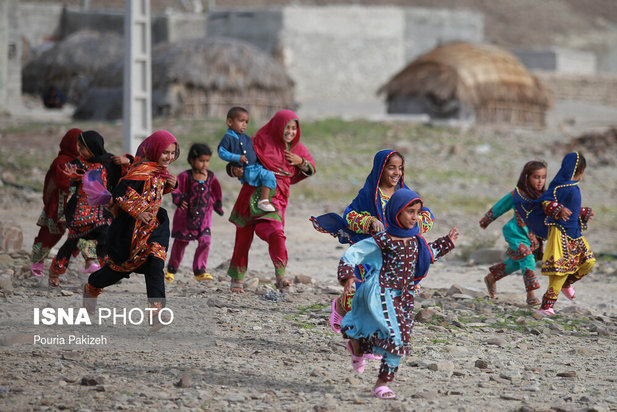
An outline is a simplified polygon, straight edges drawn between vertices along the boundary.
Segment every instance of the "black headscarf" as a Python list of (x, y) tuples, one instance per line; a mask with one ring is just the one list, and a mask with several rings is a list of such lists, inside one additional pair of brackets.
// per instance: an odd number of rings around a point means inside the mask
[(121, 176), (121, 166), (113, 164), (112, 160), (113, 154), (109, 153), (105, 150), (103, 138), (97, 131), (89, 130), (81, 133), (78, 138), (79, 142), (85, 146), (94, 156), (88, 160), (89, 162), (100, 163), (104, 166), (107, 171), (107, 187), (111, 190), (117, 183)]

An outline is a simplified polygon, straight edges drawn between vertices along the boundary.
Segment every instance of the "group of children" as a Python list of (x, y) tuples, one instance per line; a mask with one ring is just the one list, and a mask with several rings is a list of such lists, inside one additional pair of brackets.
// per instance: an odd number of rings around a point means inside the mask
[[(53, 260), (49, 273), (49, 286), (58, 287), (60, 275), (65, 272), (71, 256), (93, 247), (80, 245), (79, 240), (96, 243), (96, 264), (87, 253), (87, 271), (92, 272), (83, 288), (83, 304), (91, 313), (95, 310), (97, 297), (104, 289), (135, 272), (144, 274), (149, 305), (158, 313), (165, 305), (165, 281), (173, 281), (189, 241), (198, 241), (192, 268), (196, 280), (212, 280), (206, 268), (211, 239), (212, 210), (223, 216), (220, 184), (209, 166), (212, 152), (206, 144), (192, 144), (187, 159), (191, 168), (174, 177), (166, 168), (180, 156), (179, 143), (168, 131), (157, 131), (142, 142), (135, 155), (114, 156), (105, 151), (102, 137), (96, 132), (71, 129), (61, 142), (61, 151), (46, 176), (44, 195), (45, 208), (38, 223), (41, 228), (33, 248), (32, 273), (42, 276), (44, 259), (67, 228), (70, 235)], [(336, 236), (341, 243), (351, 244), (339, 261), (338, 278), (345, 292), (332, 302), (330, 327), (345, 338), (353, 369), (362, 374), (367, 360), (379, 359), (382, 364), (371, 394), (381, 399), (391, 399), (397, 395), (386, 385), (393, 380), (402, 356), (411, 353), (411, 336), (415, 293), (431, 264), (453, 249), (460, 232), (455, 228), (433, 242), (427, 242), (423, 235), (432, 229), (434, 214), (424, 205), (420, 196), (404, 183), (404, 156), (396, 150), (382, 150), (375, 155), (372, 169), (363, 187), (342, 216), (332, 213), (310, 218), (316, 230)], [(491, 298), (497, 298), (496, 281), (518, 270), (522, 272), (529, 305), (540, 305), (539, 312), (549, 316), (555, 314), (553, 307), (560, 292), (570, 299), (575, 299), (573, 284), (590, 272), (596, 261), (582, 233), (593, 214), (590, 208), (582, 208), (579, 184), (587, 164), (581, 153), (565, 155), (559, 171), (546, 190), (547, 164), (537, 161), (526, 163), (515, 188), (492, 207), (479, 222), (482, 229), (511, 209), (515, 216), (503, 226), (503, 233), (508, 245), (507, 260), (491, 267), (484, 280)], [(284, 214), (284, 204), (271, 202), (277, 191), (277, 177), (298, 174), (294, 181), (278, 180), (284, 187), (314, 173), (314, 164), (304, 146), (296, 146), (299, 139), (299, 122), (293, 112), (281, 111), (259, 132), (282, 129), (258, 144), (272, 140), (272, 148), (281, 146), (281, 159), (288, 163), (274, 168), (262, 149), (257, 153), (250, 137), (244, 133), (250, 116), (244, 108), (234, 107), (229, 111), (226, 121), (228, 128), (217, 149), (219, 156), (227, 162), (227, 173), (251, 188), (251, 208), (255, 207), (257, 223), (265, 216), (275, 216), (279, 207)], [(533, 294), (540, 286), (535, 274), (536, 258), (542, 248), (544, 243), (541, 274), (549, 276), (549, 288), (540, 300)], [(166, 210), (161, 207), (162, 195), (170, 192), (176, 208), (171, 232)], [(151, 321), (154, 331), (162, 326), (161, 318), (154, 316)], [(170, 237), (174, 238), (166, 270), (164, 266)], [(273, 246), (252, 222), (250, 241), (254, 231)], [(279, 229), (268, 228), (273, 235), (283, 231), (282, 224)], [(100, 183), (100, 189), (93, 189), (92, 180)], [(303, 148), (294, 154), (293, 147)]]

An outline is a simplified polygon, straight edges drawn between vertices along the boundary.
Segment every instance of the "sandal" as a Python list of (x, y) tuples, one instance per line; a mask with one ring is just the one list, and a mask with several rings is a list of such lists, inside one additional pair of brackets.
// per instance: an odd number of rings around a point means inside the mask
[(293, 281), (290, 279), (283, 276), (277, 276), (276, 279), (275, 285), (277, 289), (281, 291), (282, 290), (293, 285)]
[(382, 357), (381, 355), (377, 355), (372, 353), (364, 353), (363, 356), (365, 359), (380, 360), (382, 359)]
[(173, 282), (175, 278), (175, 277), (174, 273), (167, 271), (166, 272), (164, 276), (164, 280), (168, 282)]
[(352, 345), (350, 340), (348, 340), (346, 344), (346, 347), (351, 356), (352, 366), (355, 371), (359, 373), (363, 372), (365, 368), (365, 360), (363, 356), (357, 356), (354, 354)]
[(536, 297), (535, 296), (531, 297), (528, 297), (526, 301), (527, 305), (531, 306), (535, 306), (539, 304), (540, 304), (540, 300)]
[(572, 285), (570, 285), (570, 286), (566, 288), (562, 288), (561, 291), (568, 299), (573, 301), (576, 300), (575, 290), (574, 289)]
[(331, 308), (331, 312), (329, 320), (330, 321), (330, 325), (332, 330), (337, 333), (341, 333), (341, 328), (340, 326), (343, 319), (343, 316), (339, 314), (336, 310), (336, 303), (338, 299), (338, 298), (333, 300)]
[(38, 262), (36, 263), (31, 263), (30, 268), (31, 268), (31, 272), (34, 276), (39, 277), (43, 276), (44, 267), (44, 263), (42, 262)]
[(194, 279), (200, 281), (207, 281), (212, 280), (214, 279), (212, 275), (206, 272), (205, 272), (194, 276)]
[(95, 262), (93, 263), (91, 263), (88, 267), (81, 270), (79, 271), (83, 274), (96, 272), (97, 271), (101, 268), (99, 264)]
[[(491, 299), (496, 299), (497, 295), (496, 282), (490, 273), (484, 277), (484, 281)], [(490, 276), (490, 281), (489, 279)]]
[(244, 289), (243, 282), (242, 280), (238, 280), (232, 279), (230, 285), (230, 291), (233, 293), (244, 293)]
[(59, 287), (60, 283), (59, 274), (55, 272), (52, 270), (50, 270), (49, 275), (48, 283), (50, 287), (54, 288)]
[(388, 386), (384, 385), (383, 385), (372, 390), (371, 394), (380, 399), (393, 399), (397, 396), (396, 395)]

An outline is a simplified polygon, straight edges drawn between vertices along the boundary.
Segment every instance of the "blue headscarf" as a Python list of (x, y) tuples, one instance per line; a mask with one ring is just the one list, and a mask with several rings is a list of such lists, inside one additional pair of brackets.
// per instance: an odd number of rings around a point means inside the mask
[(415, 192), (409, 189), (400, 189), (393, 194), (385, 208), (385, 221), (387, 225), (386, 230), (387, 233), (393, 236), (404, 238), (405, 237), (411, 237), (419, 234), (419, 226), (417, 222), (412, 228), (408, 229), (401, 226), (398, 217), (401, 211), (411, 204), (414, 200), (420, 200), (420, 204), (422, 208), (422, 202), (419, 195)]
[(434, 258), (425, 239), (419, 233), (419, 225), (417, 222), (411, 229), (407, 229), (401, 226), (398, 219), (400, 212), (415, 200), (421, 200), (419, 195), (406, 187), (395, 192), (390, 199), (385, 209), (385, 218), (387, 225), (386, 232), (393, 236), (405, 238), (406, 237), (417, 237), (418, 256), (414, 278), (414, 284), (417, 284), (421, 279), (425, 277)]
[[(531, 231), (535, 234), (545, 239), (548, 237), (548, 226), (553, 225), (560, 226), (570, 237), (575, 238), (580, 237), (580, 229), (578, 218), (580, 213), (581, 201), (580, 191), (578, 187), (579, 181), (573, 180), (580, 160), (580, 154), (577, 152), (573, 152), (566, 155), (562, 161), (561, 167), (556, 175), (551, 182), (548, 189), (540, 198), (533, 202), (533, 207), (523, 217)], [(572, 214), (567, 221), (560, 220), (558, 221), (546, 215), (541, 205), (545, 201), (557, 201), (572, 211)]]
[[(395, 154), (401, 156), (399, 152), (389, 149), (378, 151), (374, 157), (372, 170), (366, 179), (364, 186), (360, 189), (359, 193), (345, 212), (345, 215), (351, 209), (360, 212), (368, 212), (373, 216), (378, 217), (380, 221), (384, 222), (383, 211), (381, 205), (381, 197), (379, 191), (379, 183), (386, 165), (391, 156)], [(403, 173), (395, 189), (408, 188), (404, 183), (404, 164), (403, 167)]]

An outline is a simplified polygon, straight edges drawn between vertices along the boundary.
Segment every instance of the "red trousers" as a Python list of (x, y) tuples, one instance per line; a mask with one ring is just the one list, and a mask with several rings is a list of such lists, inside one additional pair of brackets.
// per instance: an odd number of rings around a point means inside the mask
[(243, 227), (237, 227), (235, 241), (234, 249), (229, 268), (227, 273), (232, 279), (243, 280), (247, 271), (249, 251), (255, 234), (261, 239), (268, 243), (269, 254), (275, 268), (275, 275), (278, 277), (284, 275), (288, 259), (288, 255), (285, 242), (286, 238), (284, 232), (284, 228), (281, 222), (270, 220), (261, 220), (254, 224), (247, 225)]

